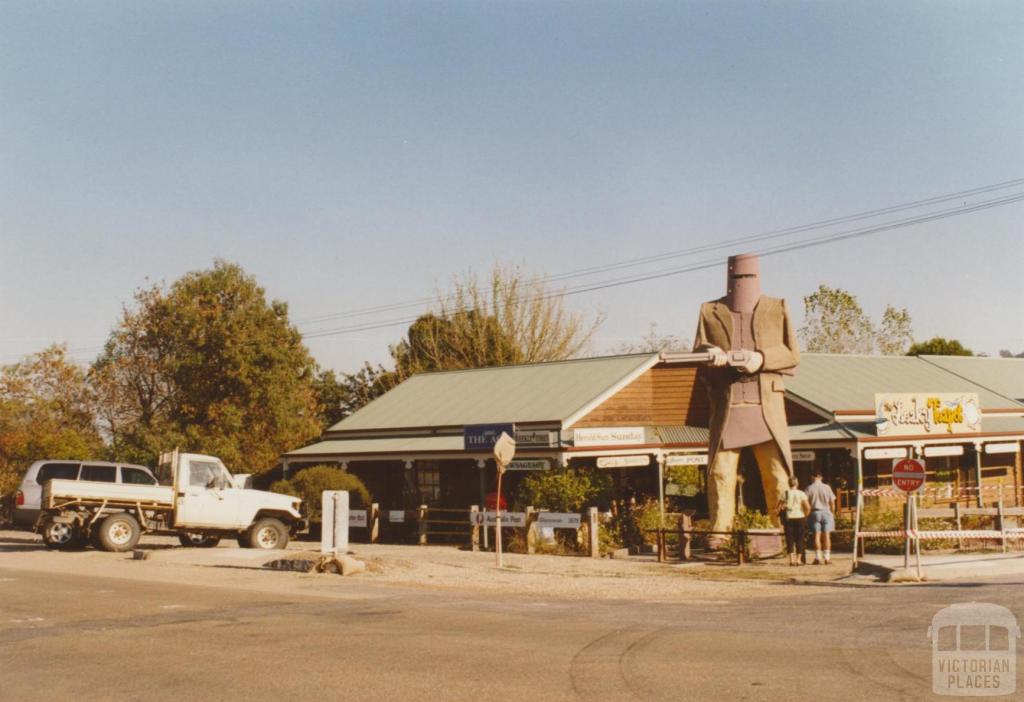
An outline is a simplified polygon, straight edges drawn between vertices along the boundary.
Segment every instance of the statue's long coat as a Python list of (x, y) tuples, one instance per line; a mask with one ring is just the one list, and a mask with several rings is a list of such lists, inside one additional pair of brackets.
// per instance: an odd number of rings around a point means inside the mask
[[(793, 468), (784, 400), (783, 373), (791, 375), (799, 362), (798, 344), (784, 300), (761, 295), (753, 312), (753, 336), (755, 349), (764, 356), (764, 365), (758, 372), (763, 415), (769, 429), (785, 459), (788, 471), (792, 474)], [(709, 466), (713, 465), (715, 455), (720, 447), (723, 429), (728, 418), (731, 397), (730, 386), (738, 371), (728, 367), (707, 369), (710, 405), (709, 440)], [(711, 346), (716, 346), (727, 352), (732, 348), (733, 318), (724, 298), (702, 304), (694, 348), (696, 352)]]

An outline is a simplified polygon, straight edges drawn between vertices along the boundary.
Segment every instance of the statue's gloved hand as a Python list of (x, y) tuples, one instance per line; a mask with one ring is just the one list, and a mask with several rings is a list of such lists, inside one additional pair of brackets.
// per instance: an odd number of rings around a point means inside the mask
[(755, 373), (763, 366), (764, 358), (760, 352), (755, 351), (751, 351), (748, 359), (742, 366), (738, 366), (740, 371), (749, 374)]
[(722, 367), (728, 364), (728, 354), (718, 347), (712, 346), (705, 350), (711, 355), (710, 365), (714, 367)]

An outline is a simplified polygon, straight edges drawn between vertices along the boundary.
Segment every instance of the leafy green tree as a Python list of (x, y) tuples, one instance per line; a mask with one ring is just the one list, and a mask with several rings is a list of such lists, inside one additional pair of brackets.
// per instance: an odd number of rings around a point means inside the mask
[(415, 373), (499, 366), (561, 360), (575, 357), (587, 348), (602, 319), (599, 315), (591, 321), (566, 309), (562, 293), (549, 289), (541, 277), (525, 275), (520, 269), (496, 266), (484, 280), (471, 273), (455, 279), (447, 292), (438, 292), (431, 311), (420, 316), (409, 328), (404, 338), (389, 348), (394, 367), (389, 369), (367, 363), (356, 373), (346, 374), (341, 382), (347, 392), (342, 399), (342, 416), (349, 415)]
[(54, 345), (0, 370), (0, 494), (7, 494), (16, 487), (28, 465), (35, 460), (45, 458), (76, 458), (83, 459), (104, 457), (104, 446), (93, 415), (92, 397), (83, 371), (68, 358), (66, 346)]
[(398, 381), (418, 372), (499, 366), (570, 359), (587, 348), (601, 321), (600, 317), (588, 322), (583, 315), (566, 310), (562, 292), (550, 290), (541, 276), (528, 276), (518, 269), (496, 266), (485, 281), (471, 273), (454, 280), (448, 293), (438, 293), (432, 312), (422, 316), (411, 325), (405, 338), (390, 348)]
[(841, 289), (833, 289), (821, 284), (816, 292), (804, 298), (805, 310), (805, 325), (798, 331), (806, 351), (837, 354), (862, 353), (871, 353), (874, 346), (874, 326), (861, 307), (855, 296)]
[(314, 384), (316, 365), (295, 327), (289, 322), (286, 303), (267, 300), (263, 289), (238, 266), (218, 259), (212, 269), (187, 273), (168, 288), (157, 286), (137, 292), (134, 308), (127, 308), (92, 370), (105, 430), (118, 457), (152, 460), (159, 451), (173, 447), (215, 454), (238, 471), (259, 473), (273, 465), (280, 453), (308, 441), (320, 432), (320, 416)]
[(887, 305), (883, 315), (880, 327), (877, 332), (877, 343), (880, 353), (884, 355), (903, 355), (913, 342), (913, 336), (910, 316), (906, 308), (898, 310), (890, 305)]
[(946, 339), (942, 337), (933, 337), (932, 339), (922, 342), (914, 343), (908, 350), (906, 355), (910, 356), (931, 355), (964, 356), (971, 356), (975, 355), (971, 350), (963, 346), (961, 342), (955, 339)]

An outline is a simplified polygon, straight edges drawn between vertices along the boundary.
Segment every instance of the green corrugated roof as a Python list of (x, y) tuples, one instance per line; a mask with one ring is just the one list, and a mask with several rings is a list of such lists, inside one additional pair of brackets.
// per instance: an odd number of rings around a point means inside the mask
[(329, 440), (322, 441), (290, 452), (284, 455), (290, 458), (295, 457), (328, 455), (343, 456), (365, 454), (390, 454), (414, 452), (463, 452), (464, 443), (462, 435), (454, 436), (433, 436), (367, 439)]
[(829, 412), (844, 410), (873, 410), (875, 393), (950, 392), (969, 392), (978, 394), (982, 409), (1011, 408), (1024, 409), (1023, 405), (965, 378), (959, 377), (936, 365), (916, 357), (900, 356), (874, 356), (801, 353), (801, 360), (794, 377), (784, 379), (788, 392)]
[(656, 362), (658, 354), (638, 354), (525, 365), (420, 374), (409, 379), (328, 430), (332, 432), (515, 422), (524, 423), (554, 421), (564, 421), (631, 376)]
[(1024, 358), (999, 358), (952, 356), (921, 356), (922, 359), (941, 368), (1005, 396), (1024, 403)]

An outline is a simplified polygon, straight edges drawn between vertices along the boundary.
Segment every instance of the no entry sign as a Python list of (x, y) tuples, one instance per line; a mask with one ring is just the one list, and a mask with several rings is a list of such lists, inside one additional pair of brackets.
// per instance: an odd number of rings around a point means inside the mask
[(905, 492), (914, 492), (920, 489), (925, 483), (925, 466), (923, 460), (908, 458), (894, 461), (892, 475), (893, 485), (897, 488)]

